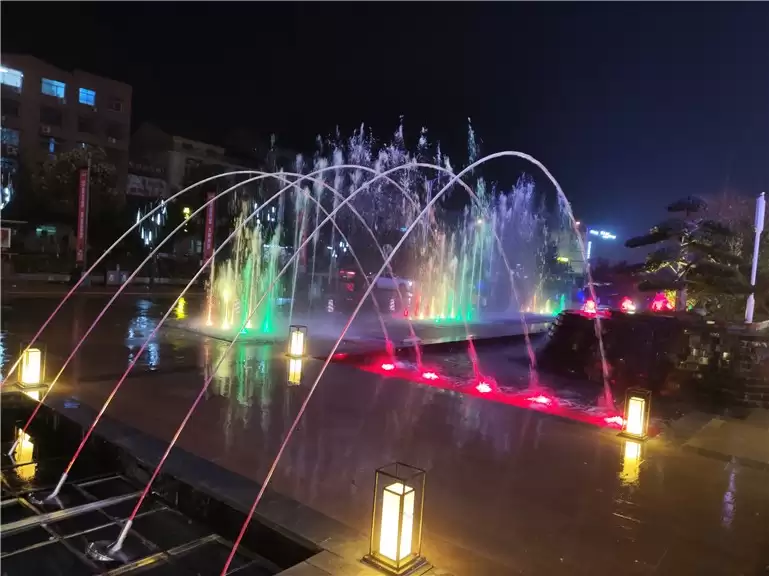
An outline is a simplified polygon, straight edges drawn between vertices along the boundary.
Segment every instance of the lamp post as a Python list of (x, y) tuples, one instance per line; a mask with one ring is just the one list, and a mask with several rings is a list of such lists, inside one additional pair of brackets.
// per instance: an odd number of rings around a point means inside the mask
[(297, 325), (291, 325), (289, 328), (289, 343), (287, 355), (291, 358), (296, 359), (300, 359), (304, 357), (306, 352), (307, 330), (307, 326)]
[(369, 554), (362, 558), (364, 562), (389, 575), (398, 576), (422, 574), (431, 568), (421, 553), (422, 526), (424, 501), (425, 471), (402, 463), (395, 463), (376, 470), (372, 518), (372, 525)]
[(647, 439), (650, 414), (651, 394), (649, 390), (637, 388), (629, 388), (626, 393), (625, 408), (623, 422), (622, 436), (634, 440), (641, 441)]
[(748, 298), (746, 306), (745, 321), (748, 324), (752, 324), (755, 304), (755, 290), (758, 262), (761, 235), (764, 229), (765, 213), (766, 202), (765, 193), (762, 192), (757, 199), (756, 205), (754, 246), (750, 281), (752, 290)]

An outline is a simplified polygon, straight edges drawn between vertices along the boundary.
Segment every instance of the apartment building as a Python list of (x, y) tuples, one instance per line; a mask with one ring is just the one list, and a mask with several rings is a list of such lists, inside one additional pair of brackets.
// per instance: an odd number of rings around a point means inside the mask
[(94, 146), (103, 148), (116, 169), (118, 190), (125, 190), (129, 155), (132, 88), (127, 84), (78, 70), (71, 72), (56, 67), (29, 55), (3, 54), (0, 67), (2, 130), (2, 149), (3, 195), (12, 196), (20, 164), (41, 163), (51, 156), (74, 148)]

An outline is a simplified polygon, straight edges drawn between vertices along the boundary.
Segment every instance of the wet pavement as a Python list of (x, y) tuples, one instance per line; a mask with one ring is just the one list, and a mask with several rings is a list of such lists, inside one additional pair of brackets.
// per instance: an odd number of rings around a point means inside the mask
[[(743, 421), (714, 426), (712, 416), (692, 411), (662, 422), (659, 434), (642, 445), (629, 444), (613, 429), (554, 414), (544, 406), (505, 403), (457, 386), (453, 389), (343, 363), (330, 364), (273, 478), (273, 490), (363, 535), (343, 553), (353, 559), (363, 555), (368, 534), (374, 469), (397, 460), (427, 469), (424, 553), (439, 567), (457, 575), (534, 574), (689, 574), (756, 575), (769, 573), (769, 466), (761, 466), (761, 452), (751, 451), (752, 460), (725, 441), (716, 430), (739, 426), (753, 434), (738, 447), (769, 437), (769, 429), (755, 413)], [(322, 362), (306, 358), (300, 385), (288, 385), (283, 345), (238, 344), (216, 374), (209, 393), (180, 439), (179, 448), (243, 478), (261, 483)], [(209, 366), (220, 358), (228, 343), (169, 327), (152, 343), (108, 411), (108, 417), (154, 439), (169, 440), (199, 390)], [(109, 311), (53, 394), (56, 403), (75, 397), (83, 408), (97, 409), (172, 299), (129, 299)], [(525, 390), (529, 382), (525, 347), (511, 344), (501, 347), (479, 348), (477, 365), (463, 351), (426, 355), (442, 375), (471, 383), (478, 368), (504, 389)], [(48, 374), (66, 355), (105, 300), (89, 298), (68, 305), (42, 338), (50, 354)], [(14, 300), (3, 312), (3, 345), (7, 355), (38, 328), (56, 301)], [(540, 382), (558, 398), (566, 398), (580, 414), (593, 410), (600, 391), (585, 383), (561, 381), (540, 374)], [(314, 541), (321, 545), (335, 536), (315, 531)], [(240, 496), (244, 508), (251, 504), (247, 494)], [(201, 304), (190, 301), (185, 315)], [(722, 442), (711, 454), (706, 448)]]

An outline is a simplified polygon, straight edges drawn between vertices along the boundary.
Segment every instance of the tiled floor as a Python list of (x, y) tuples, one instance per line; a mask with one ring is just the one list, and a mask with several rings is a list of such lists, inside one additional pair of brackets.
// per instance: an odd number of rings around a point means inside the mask
[[(66, 483), (57, 500), (51, 503), (40, 502), (39, 498), (49, 493), (51, 486), (50, 479), (58, 477), (62, 470), (61, 462), (41, 461), (29, 456), (35, 451), (28, 445), (35, 440), (30, 438), (25, 441), (27, 450), (19, 464), (7, 463), (2, 470), (3, 493), (1, 538), (0, 543), (3, 576), (57, 575), (70, 576), (101, 574), (143, 574), (188, 576), (219, 575), (232, 545), (202, 525), (192, 521), (159, 500), (151, 497), (144, 503), (131, 529), (118, 559), (112, 562), (99, 562), (87, 557), (86, 548), (93, 542), (113, 542), (122, 528), (122, 524), (135, 505), (140, 488), (121, 476), (94, 470), (79, 475), (97, 478)], [(229, 574), (264, 576), (278, 573), (279, 569), (269, 562), (242, 549), (231, 565)], [(5, 442), (2, 450), (7, 451), (9, 447)]]

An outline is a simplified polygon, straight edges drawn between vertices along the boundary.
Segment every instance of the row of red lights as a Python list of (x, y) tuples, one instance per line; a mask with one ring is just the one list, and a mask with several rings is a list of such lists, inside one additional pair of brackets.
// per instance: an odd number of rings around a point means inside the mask
[[(540, 393), (524, 398), (530, 408), (534, 406), (548, 410), (555, 414), (599, 425), (621, 428), (623, 424), (623, 418), (619, 415), (614, 415), (602, 418), (597, 418), (559, 406), (557, 397), (550, 396)], [(521, 406), (520, 397), (500, 392), (493, 379), (478, 377), (471, 391), (465, 389), (465, 393), (477, 392), (480, 396), (489, 397), (503, 403)], [(378, 372), (377, 368), (388, 375), (393, 376), (397, 372), (397, 376), (405, 379), (414, 381), (415, 372), (399, 367), (392, 361), (388, 361), (375, 366), (361, 366), (364, 370)], [(416, 382), (426, 384), (456, 391), (456, 386), (452, 386), (435, 371), (427, 370), (419, 373), (421, 377)]]
[[(658, 293), (650, 305), (650, 311), (657, 312), (673, 311), (674, 307), (663, 293)], [(637, 308), (635, 302), (630, 298), (626, 296), (621, 299), (619, 308), (621, 312), (631, 314), (636, 312)], [(588, 315), (593, 316), (597, 315), (601, 312), (598, 308), (596, 302), (592, 299), (587, 299), (582, 307), (582, 312)]]

